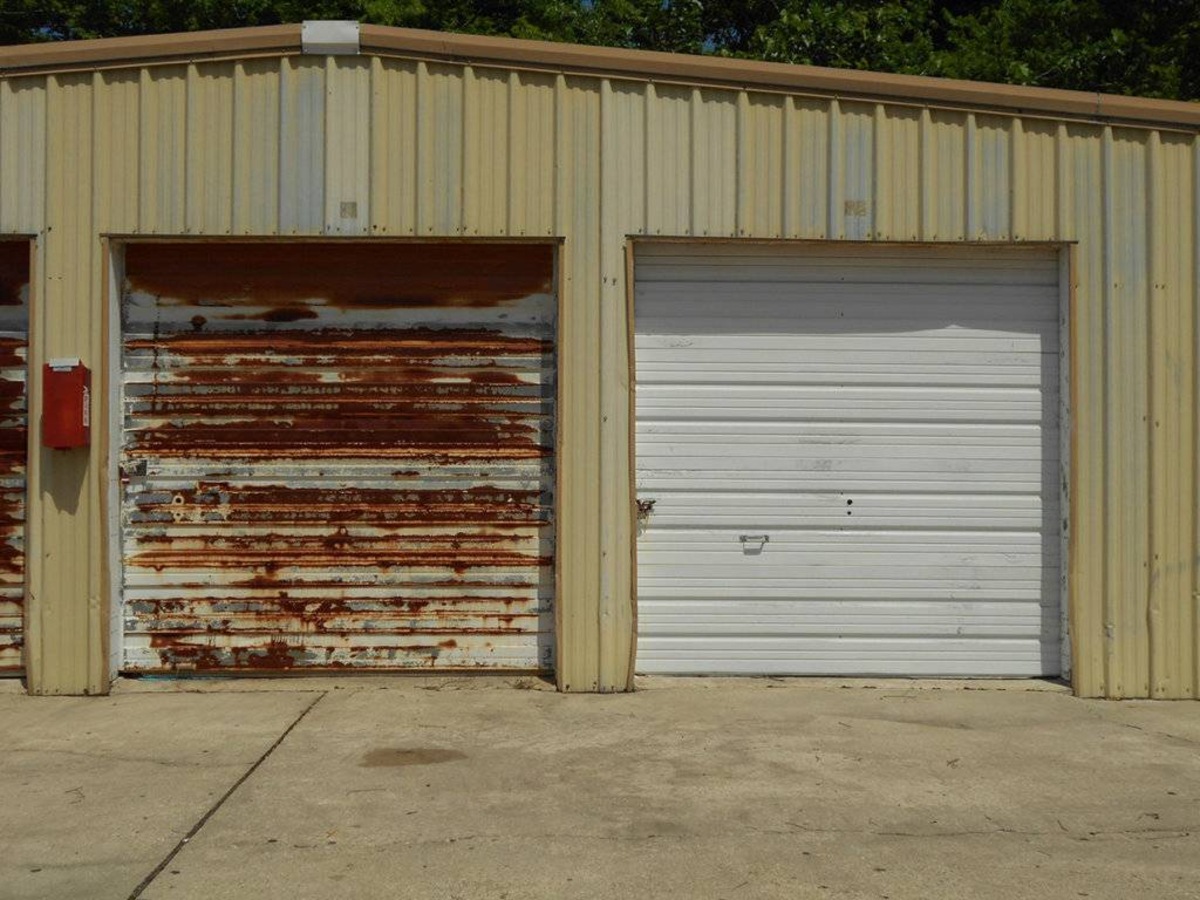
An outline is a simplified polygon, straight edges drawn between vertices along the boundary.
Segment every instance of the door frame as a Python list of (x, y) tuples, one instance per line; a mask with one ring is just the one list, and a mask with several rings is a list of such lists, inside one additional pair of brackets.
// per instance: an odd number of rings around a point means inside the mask
[[(33, 364), (34, 334), (38, 295), (37, 284), (38, 276), (37, 263), (38, 235), (26, 233), (0, 233), (0, 241), (7, 243), (24, 243), (27, 248), (26, 361), (26, 426), (24, 504), (25, 521), (23, 531), (23, 541), (25, 558), (22, 591), (21, 620), (21, 654), (19, 667), (2, 674), (1, 678), (20, 678), (27, 682), (30, 669), (29, 657), (31, 645), (31, 596), (30, 585), (33, 562), (37, 557), (31, 552), (30, 503), (30, 487), (33, 477), (33, 466), (36, 455), (41, 450), (40, 431), (36, 424), (40, 419), (35, 416), (35, 401), (34, 379), (36, 373), (40, 389), (40, 373)], [(39, 414), (41, 409), (40, 399), (36, 404)]]
[(1059, 538), (1060, 554), (1058, 579), (1060, 679), (1074, 685), (1076, 646), (1074, 623), (1076, 605), (1082, 602), (1075, 591), (1072, 570), (1076, 516), (1074, 475), (1078, 442), (1071, 411), (1076, 407), (1075, 344), (1077, 241), (870, 241), (837, 239), (714, 237), (627, 234), (624, 243), (628, 332), (629, 434), (629, 506), (631, 518), (631, 549), (632, 634), (631, 674), (636, 671), (638, 635), (638, 542), (636, 366), (636, 260), (638, 246), (677, 244), (733, 246), (761, 246), (807, 248), (828, 246), (878, 248), (957, 250), (1038, 248), (1055, 251), (1058, 264), (1058, 324), (1059, 398), (1057, 414), (1059, 449)]
[[(564, 236), (468, 236), (415, 235), (391, 236), (363, 235), (239, 235), (153, 234), (108, 233), (100, 236), (104, 274), (102, 285), (102, 358), (98, 379), (101, 383), (92, 395), (108, 406), (93, 413), (101, 432), (98, 439), (102, 457), (101, 520), (103, 524), (102, 569), (102, 593), (110, 626), (104, 634), (109, 644), (104, 649), (110, 682), (121, 674), (124, 648), (123, 581), (120, 464), (124, 415), (122, 319), (125, 248), (131, 244), (219, 243), (228, 244), (370, 244), (382, 247), (398, 244), (457, 244), (546, 245), (553, 248), (551, 282), (555, 295), (554, 371), (555, 383), (554, 411), (553, 534), (555, 552), (553, 569), (552, 664), (550, 670), (538, 670), (540, 676), (557, 677), (564, 648), (563, 631), (561, 626), (562, 588), (561, 548), (563, 544), (561, 507), (562, 491), (562, 376), (561, 356), (564, 304)], [(228, 678), (246, 676), (244, 670), (204, 673)], [(321, 675), (322, 669), (300, 669), (291, 674), (300, 677)], [(365, 669), (362, 673), (405, 671)], [(429, 673), (415, 668), (413, 673)]]

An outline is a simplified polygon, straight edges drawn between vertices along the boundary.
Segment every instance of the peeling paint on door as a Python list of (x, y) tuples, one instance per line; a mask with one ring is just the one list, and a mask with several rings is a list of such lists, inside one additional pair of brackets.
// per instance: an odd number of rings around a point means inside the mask
[(24, 240), (0, 241), (0, 674), (20, 673), (23, 665), (25, 586), (25, 538), (27, 427), (27, 359), (30, 244)]
[(121, 458), (126, 669), (145, 671), (328, 668), (468, 668), (549, 669), (552, 663), (555, 318), (552, 247), (547, 245), (277, 244), (137, 244), (128, 246), (123, 306), (124, 426)]

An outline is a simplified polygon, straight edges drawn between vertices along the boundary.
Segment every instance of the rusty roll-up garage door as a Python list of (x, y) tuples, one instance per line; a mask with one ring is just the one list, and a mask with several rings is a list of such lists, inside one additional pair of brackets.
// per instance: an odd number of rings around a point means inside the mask
[(279, 670), (299, 668), (471, 668), (550, 669), (552, 661), (555, 312), (553, 247), (545, 244), (146, 244), (126, 247), (123, 301), (122, 558), (127, 670)]
[(15, 674), (21, 672), (24, 640), (25, 553), (24, 549), (26, 494), (27, 426), (26, 358), (28, 335), (28, 303), (30, 264), (30, 243), (25, 240), (0, 242), (0, 674)]

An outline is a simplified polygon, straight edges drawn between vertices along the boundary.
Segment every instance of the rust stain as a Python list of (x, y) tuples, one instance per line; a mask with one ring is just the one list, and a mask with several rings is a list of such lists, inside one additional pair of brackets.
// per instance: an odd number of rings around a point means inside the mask
[(548, 518), (540, 490), (517, 490), (481, 485), (460, 489), (414, 489), (401, 486), (394, 489), (352, 487), (333, 489), (250, 484), (242, 486), (201, 482), (196, 487), (167, 492), (151, 492), (134, 498), (134, 521), (155, 522), (230, 522), (250, 524), (282, 523), (343, 525), (358, 524), (420, 523), (425, 525), (468, 524), (540, 525)]
[[(125, 262), (141, 321), (126, 322), (125, 405), (125, 572), (136, 577), (136, 591), (127, 591), (126, 618), (148, 650), (135, 669), (186, 671), (500, 666), (550, 626), (545, 587), (553, 582), (553, 320), (544, 313), (553, 263), (549, 247), (390, 247), (310, 246), (131, 245)], [(389, 309), (498, 306), (487, 327), (397, 327)], [(365, 310), (360, 328), (328, 327), (333, 308)]]
[(0, 338), (0, 368), (6, 368), (25, 367), (27, 355), (26, 341), (22, 339)]
[[(264, 356), (295, 357), (291, 365), (316, 364), (320, 359), (337, 356), (341, 365), (351, 367), (364, 361), (371, 364), (369, 357), (383, 355), (391, 365), (409, 358), (440, 359), (449, 356), (471, 356), (487, 358), (499, 355), (550, 353), (554, 347), (550, 340), (523, 336), (507, 336), (498, 331), (486, 329), (437, 329), (427, 328), (362, 330), (358, 332), (340, 327), (280, 332), (269, 331), (199, 335), (184, 333), (175, 336), (132, 338), (125, 342), (127, 350), (170, 351), (187, 358), (192, 364), (225, 366), (240, 353), (257, 360)], [(447, 337), (453, 337), (453, 347), (447, 346)]]
[(8, 240), (0, 239), (0, 306), (15, 306), (21, 304), (21, 289), (28, 284), (30, 271), (30, 243), (26, 240)]
[(321, 245), (219, 242), (215, 243), (131, 244), (126, 248), (126, 268), (132, 289), (187, 303), (218, 298), (224, 301), (244, 299), (253, 304), (288, 305), (318, 297), (342, 309), (402, 308), (424, 306), (486, 307), (517, 301), (532, 294), (550, 293), (554, 248), (538, 244), (409, 244), (333, 243)]
[(210, 645), (182, 643), (176, 635), (152, 634), (150, 638), (150, 646), (158, 651), (164, 667), (175, 669), (215, 670), (225, 668), (259, 669), (275, 671), (291, 669), (307, 656), (307, 651), (300, 647), (294, 647), (280, 640), (270, 639), (260, 646), (220, 648)]
[[(333, 381), (327, 373), (303, 368), (317, 363), (316, 359), (290, 355), (287, 363), (274, 370), (259, 368), (249, 371), (219, 365), (215, 357), (218, 353), (230, 363), (242, 361), (228, 358), (228, 340), (207, 339), (214, 345), (213, 364), (209, 367), (193, 366), (159, 374), (160, 383), (181, 389), (223, 385), (233, 388), (252, 387), (265, 393), (278, 392), (281, 386), (317, 384), (366, 384), (384, 392), (404, 388), (433, 395), (436, 391), (481, 391), (487, 388), (507, 388), (513, 386), (524, 386), (526, 390), (535, 390), (539, 385), (524, 382), (516, 373), (494, 366), (490, 368), (444, 367), (405, 365), (397, 356), (390, 357), (388, 368), (346, 367), (339, 369)], [(255, 355), (255, 348), (247, 348), (245, 340), (239, 339), (232, 349), (245, 352), (248, 359)], [(186, 353), (189, 362), (201, 359), (197, 353)], [(132, 340), (128, 345), (135, 349), (149, 349), (153, 344), (140, 348)], [(178, 339), (172, 339), (170, 345), (181, 343)], [(163, 344), (155, 348), (161, 353)], [(519, 346), (517, 352), (525, 352)]]
[(9, 335), (0, 338), (0, 483), (0, 573), (0, 671), (11, 672), (21, 669), (24, 640), (23, 606), (26, 559), (24, 550), (27, 417), (26, 363), (27, 353), (27, 310), (23, 309), (24, 289), (29, 283), (30, 246), (28, 241), (0, 240), (0, 307), (3, 311), (0, 329)]
[(276, 306), (264, 312), (253, 314), (232, 314), (224, 317), (229, 320), (254, 320), (267, 322), (284, 323), (318, 318), (318, 313), (309, 307), (295, 305), (297, 306)]
[[(546, 342), (474, 330), (418, 330), (352, 333), (315, 330), (284, 339), (260, 334), (182, 334), (162, 339), (131, 339), (126, 350), (152, 350), (185, 361), (243, 358), (256, 360), (228, 378), (184, 365), (179, 376), (159, 377), (129, 398), (145, 418), (160, 417), (144, 426), (129, 449), (130, 457), (208, 456), (263, 457), (326, 455), (341, 457), (435, 455), (444, 458), (516, 454), (524, 458), (543, 456), (542, 422), (547, 418), (546, 400), (538, 384), (526, 385), (515, 371), (471, 367), (460, 373), (452, 367), (408, 366), (396, 371), (389, 361), (395, 354), (416, 352), (434, 358), (469, 356), (506, 357), (547, 353)], [(291, 379), (297, 355), (319, 357), (324, 369), (341, 373), (364, 362), (358, 358), (366, 345), (380, 357), (374, 367), (350, 380), (326, 381), (319, 375)], [(438, 384), (438, 378), (452, 378), (454, 384)]]

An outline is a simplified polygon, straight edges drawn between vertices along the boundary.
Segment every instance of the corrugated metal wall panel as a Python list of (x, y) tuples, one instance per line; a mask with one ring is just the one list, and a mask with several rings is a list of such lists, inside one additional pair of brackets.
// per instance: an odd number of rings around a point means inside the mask
[(30, 264), (30, 244), (26, 241), (0, 241), (0, 407), (4, 411), (0, 415), (0, 674), (20, 673), (23, 666), (26, 555), (25, 542), (27, 431), (27, 356)]
[(326, 142), (326, 68), (323, 59), (288, 57), (279, 62), (279, 200), (278, 229), (281, 234), (322, 233), (325, 222)]
[[(1120, 130), (1106, 142), (1101, 126), (886, 105), (619, 81), (608, 86), (617, 134), (600, 136), (602, 78), (511, 72), (475, 63), (471, 79), (503, 94), (504, 165), (464, 149), (473, 132), (464, 118), (469, 89), (465, 66), (393, 59), (369, 60), (369, 195), (365, 202), (372, 233), (461, 236), (466, 213), (507, 232), (563, 234), (564, 334), (573, 351), (563, 376), (574, 410), (564, 422), (564, 531), (570, 536), (562, 578), (578, 605), (564, 611), (564, 685), (620, 687), (624, 670), (599, 651), (600, 583), (620, 586), (623, 553), (602, 555), (601, 536), (619, 535), (624, 475), (613, 459), (605, 468), (595, 447), (622, 436), (612, 424), (627, 408), (616, 346), (601, 331), (620, 321), (624, 273), (611, 267), (625, 236), (661, 223), (698, 236), (905, 237), (916, 219), (922, 240), (978, 238), (1077, 240), (1074, 339), (1077, 428), (1073, 575), (1076, 687), (1082, 694), (1195, 693), (1200, 681), (1195, 539), (1196, 441), (1149, 435), (1154, 402), (1175, 409), (1181, 435), (1196, 429), (1186, 392), (1173, 393), (1145, 368), (1170, 320), (1187, 329), (1180, 378), (1195, 370), (1196, 145), (1191, 143), (1191, 181), (1185, 181), (1166, 132), (1159, 138), (1164, 198), (1178, 198), (1192, 241), (1178, 240), (1178, 262), (1160, 259), (1164, 300), (1155, 300), (1146, 235), (1127, 234), (1136, 209), (1160, 215), (1154, 193), (1147, 194), (1149, 130)], [(75, 302), (97, 308), (104, 273), (94, 236), (104, 231), (173, 234), (229, 219), (233, 234), (324, 234), (343, 207), (325, 188), (345, 183), (329, 166), (361, 158), (363, 59), (283, 58), (173, 66), (68, 79), (57, 75), (0, 79), (0, 231), (39, 234), (38, 286), (49, 285), (57, 299), (35, 318), (59, 332), (36, 332), (31, 356), (98, 348), (89, 314), (66, 314)], [(87, 676), (91, 622), (99, 544), (90, 535), (97, 519), (86, 503), (62, 511), (38, 495), (31, 510), (30, 541), (79, 549), (81, 564), (45, 575), (80, 618), (45, 618), (55, 636), (53, 685), (103, 689), (103, 678)], [(1186, 573), (1153, 581), (1150, 529), (1192, 515)], [(46, 144), (46, 133), (58, 134), (68, 82), (94, 101), (69, 161)], [(188, 149), (188, 133), (222, 147), (232, 129), (231, 175), (202, 178), (191, 167), (214, 165)], [(669, 147), (647, 129), (652, 111), (686, 97), (686, 132)], [(486, 173), (504, 177), (505, 216), (492, 204), (485, 217), (463, 186)], [(1152, 642), (1147, 623), (1152, 593), (1156, 605), (1179, 612), (1180, 644)], [(56, 457), (45, 475), (96, 495), (98, 453), (77, 472)], [(326, 116), (326, 92), (341, 89), (343, 73), (355, 99), (353, 142), (340, 115)], [(599, 181), (605, 153), (641, 163), (640, 171)], [(1190, 490), (1187, 511), (1175, 511), (1161, 491)], [(1105, 266), (1131, 269), (1142, 285), (1117, 284)], [(56, 208), (42, 209), (51, 184), (86, 189), (69, 197), (55, 187)], [(902, 171), (911, 177), (916, 128), (916, 186), (894, 183)], [(670, 175), (660, 184), (646, 181), (651, 165)], [(1141, 365), (1141, 383), (1114, 367)], [(1138, 458), (1157, 465), (1153, 476), (1136, 472)], [(31, 460), (31, 479), (40, 484), (41, 454)]]
[[(782, 236), (784, 192), (780, 190), (782, 170), (784, 102), (782, 97), (772, 96), (755, 97), (744, 93), (738, 97), (738, 156), (737, 215), (739, 235), (760, 235), (774, 238)], [(672, 233), (683, 233), (684, 229), (675, 229)]]
[[(573, 542), (572, 556), (561, 553), (559, 597), (571, 599), (558, 606), (559, 645), (563, 650), (556, 680), (566, 690), (602, 690), (625, 686), (628, 666), (616, 673), (602, 667), (603, 644), (633, 640), (627, 635), (600, 636), (602, 571), (601, 520), (622, 510), (605, 510), (607, 504), (628, 504), (628, 482), (601, 484), (601, 441), (607, 437), (607, 427), (601, 429), (601, 356), (601, 231), (600, 108), (598, 84), (585, 79), (559, 77), (556, 82), (556, 149), (555, 232), (571, 236), (564, 245), (561, 280), (564, 296), (560, 326), (560, 448), (559, 533)], [(612, 567), (626, 565), (627, 559), (609, 555), (605, 561)]]
[[(1192, 605), (1186, 606), (1193, 626), (1180, 640), (1191, 642), (1192, 671), (1182, 673), (1182, 679), (1192, 676), (1192, 697), (1200, 697), (1200, 416), (1194, 405), (1190, 411), (1192, 415), (1192, 467), (1194, 471), (1192, 499), (1192, 557)], [(1192, 288), (1192, 292), (1183, 291), (1182, 301), (1192, 315), (1193, 332), (1192, 353), (1189, 360), (1192, 370), (1193, 400), (1200, 401), (1200, 311), (1196, 310), (1200, 303), (1200, 137), (1193, 137), (1192, 142), (1192, 191), (1188, 195), (1192, 200), (1192, 213), (1189, 217), (1192, 222), (1192, 275), (1186, 283)], [(1181, 247), (1181, 256), (1187, 253), (1188, 242), (1184, 241)], [(1187, 379), (1187, 366), (1183, 367), (1182, 377)], [(1186, 577), (1180, 589), (1187, 591)], [(1188, 467), (1188, 460), (1182, 460), (1183, 465)], [(1189, 636), (1195, 636), (1195, 641), (1189, 641)], [(1170, 601), (1178, 602), (1178, 595)], [(1188, 334), (1182, 338), (1187, 343)]]
[(1058, 218), (1057, 123), (1031, 121), (1014, 124), (1014, 132), (1020, 135), (1014, 151), (1012, 196), (1013, 214), (1013, 239), (1020, 241), (1052, 241), (1056, 239)]
[[(737, 144), (737, 107), (736, 94), (697, 88), (692, 90), (690, 99), (692, 126), (689, 154), (692, 173), (692, 204), (690, 233), (703, 236), (731, 236), (736, 234), (737, 218), (738, 153)], [(635, 153), (643, 152), (644, 143), (636, 129), (628, 139)], [(625, 143), (614, 139), (614, 144)], [(638, 233), (649, 233), (636, 228)]]
[(889, 109), (881, 104), (876, 106), (877, 154), (877, 173), (875, 181), (876, 237), (883, 240), (900, 241), (920, 239), (922, 203), (921, 199), (920, 142), (921, 117), (919, 111), (908, 109)]
[[(644, 160), (645, 220), (644, 231), (650, 234), (673, 234), (686, 232), (691, 226), (692, 181), (691, 170), (691, 91), (686, 88), (651, 85), (644, 89), (644, 99), (638, 105), (644, 109), (644, 127), (637, 130), (644, 132), (645, 147)], [(627, 190), (617, 180), (607, 185), (621, 192)]]
[[(875, 146), (875, 109), (872, 105), (842, 103), (839, 112), (841, 141), (840, 182), (840, 202), (833, 205), (832, 213), (838, 218), (836, 236), (849, 240), (868, 240), (873, 237), (876, 213), (875, 194), (876, 165)], [(750, 236), (758, 236), (756, 232), (750, 232)]]
[(1148, 244), (1146, 144), (1147, 132), (1107, 131), (1104, 139), (1107, 164), (1106, 252), (1109, 274), (1106, 315), (1106, 386), (1108, 435), (1105, 483), (1107, 593), (1114, 613), (1113, 626), (1124, 638), (1114, 649), (1109, 691), (1119, 696), (1145, 696), (1149, 693), (1148, 640), (1149, 534), (1149, 430), (1148, 260)]
[(422, 63), (417, 63), (416, 84), (416, 132), (411, 138), (417, 149), (416, 195), (417, 199), (417, 234), (457, 234), (462, 232), (464, 146), (463, 100), (465, 77), (463, 69)]
[(417, 194), (416, 99), (416, 65), (405, 65), (375, 57), (372, 61), (371, 154), (371, 209), (373, 230), (386, 235), (412, 235), (416, 229)]
[(463, 207), (462, 228), (467, 235), (504, 235), (508, 232), (509, 186), (508, 172), (511, 168), (509, 156), (510, 128), (513, 124), (509, 103), (509, 80), (506, 73), (486, 70), (477, 73), (468, 67), (464, 74), (463, 87), (463, 163), (462, 196)]
[(45, 144), (47, 133), (45, 122), (46, 82), (40, 78), (0, 79), (0, 233), (34, 233), (42, 228), (45, 194)]
[(554, 234), (555, 178), (555, 98), (553, 77), (541, 74), (509, 72), (511, 122), (509, 128), (509, 188), (508, 230), (510, 234), (522, 236), (549, 235)]
[[(604, 241), (600, 247), (600, 370), (611, 374), (600, 383), (601, 445), (598, 452), (600, 503), (629, 484), (630, 447), (629, 418), (629, 340), (626, 325), (624, 284), (627, 261), (620, 242)], [(622, 690), (632, 678), (634, 611), (627, 599), (633, 596), (632, 556), (623, 552), (631, 546), (633, 511), (628, 502), (616, 505), (600, 519), (599, 649), (599, 676), (596, 682), (597, 690)], [(609, 142), (608, 136), (621, 134), (617, 119), (622, 116), (636, 128), (639, 123), (649, 131), (652, 117), (648, 105), (614, 91), (610, 81), (600, 85), (600, 234), (629, 233), (643, 223), (643, 196), (629, 192), (623, 201), (617, 199), (627, 176), (625, 166), (642, 161), (618, 150), (621, 142)], [(674, 124), (686, 134), (684, 147), (690, 145), (691, 94), (682, 92), (671, 104), (672, 112), (683, 117)], [(688, 165), (674, 214), (689, 218), (693, 184)]]
[(200, 67), (194, 64), (188, 66), (186, 77), (186, 168), (185, 233), (220, 235), (228, 234), (232, 231), (233, 181), (234, 91), (233, 64)]
[[(647, 99), (640, 87), (605, 81), (601, 88), (601, 135), (604, 142), (601, 149), (602, 179), (605, 185), (621, 184), (622, 190), (606, 190), (603, 211), (605, 232), (635, 233), (646, 229), (647, 189), (648, 181), (645, 130), (648, 126)], [(611, 140), (610, 135), (633, 134), (634, 140)], [(689, 195), (698, 188), (693, 174)], [(610, 245), (609, 249), (619, 252), (621, 247)], [(611, 269), (611, 263), (606, 259), (605, 270)], [(693, 161), (689, 159), (689, 170), (693, 168)]]
[(140, 229), (140, 121), (140, 77), (138, 71), (113, 71), (96, 74), (93, 79), (93, 93), (96, 106), (94, 151), (95, 155), (96, 228), (101, 232), (132, 233)]
[(547, 245), (342, 245), (137, 245), (127, 250), (123, 316), (122, 550), (126, 630), (124, 665), (129, 670), (461, 667), (552, 668), (554, 420), (554, 343), (553, 248)]
[[(1077, 684), (1091, 685), (1094, 692), (1105, 693), (1105, 647), (1111, 642), (1104, 637), (1109, 632), (1103, 599), (1104, 581), (1102, 562), (1104, 557), (1103, 480), (1105, 451), (1104, 368), (1104, 313), (1097, 302), (1106, 280), (1103, 243), (1099, 240), (1080, 241), (1074, 252), (1074, 294), (1072, 334), (1072, 426), (1075, 450), (1071, 463), (1071, 579), (1073, 637), (1077, 651), (1073, 655), (1073, 676)], [(1059, 186), (1067, 195), (1067, 220), (1072, 223), (1090, 223), (1088, 230), (1102, 221), (1102, 193), (1087, 186), (1101, 184), (1101, 147), (1093, 129), (1069, 128), (1066, 138), (1067, 176)]]
[(828, 218), (826, 206), (829, 194), (825, 188), (828, 166), (829, 113), (826, 104), (789, 97), (785, 101), (784, 146), (783, 158), (784, 228), (786, 237), (816, 239), (824, 236)]
[(282, 130), (280, 126), (281, 116), (280, 70), (283, 63), (278, 60), (246, 60), (235, 63), (234, 74), (233, 207), (233, 232), (239, 234), (275, 234), (279, 228), (281, 177), (280, 173)]
[(968, 213), (970, 239), (983, 240), (1005, 240), (1011, 236), (1011, 202), (1012, 142), (1011, 131), (1014, 119), (979, 115), (972, 117), (975, 127), (968, 132), (974, 135), (973, 151), (967, 161), (968, 167), (970, 206)]
[(325, 147), (325, 204), (324, 221), (326, 233), (334, 235), (361, 235), (368, 232), (371, 220), (370, 210), (371, 142), (371, 99), (372, 85), (370, 61), (366, 59), (340, 60), (335, 56), (326, 59), (326, 120), (323, 124)]
[(140, 146), (139, 151), (141, 182), (139, 191), (140, 203), (140, 230), (153, 233), (183, 233), (186, 221), (187, 166), (189, 162), (187, 143), (187, 66), (171, 66), (142, 70), (140, 81)]
[[(99, 514), (101, 477), (97, 451), (47, 451), (31, 439), (29, 465), (30, 500), (27, 527), (28, 590), (26, 666), (31, 692), (44, 693), (104, 692), (108, 683), (107, 639), (110, 622), (101, 599), (105, 588), (100, 579), (103, 530)], [(42, 363), (52, 357), (75, 356), (85, 360), (100, 360), (100, 319), (93, 314), (99, 305), (98, 243), (92, 217), (94, 128), (93, 78), (90, 73), (51, 76), (47, 81), (46, 130), (55, 137), (45, 145), (46, 229), (40, 234), (32, 288), (29, 360), (29, 396), (40, 397)], [(32, 407), (31, 420), (38, 421), (38, 407)], [(80, 303), (81, 298), (97, 298), (95, 303)]]
[(967, 140), (968, 115), (933, 110), (928, 114), (928, 126), (924, 131), (926, 138), (923, 143), (925, 157), (922, 161), (922, 171), (927, 173), (922, 186), (922, 204), (928, 221), (923, 236), (923, 240), (940, 241), (964, 240), (966, 233)]
[(1189, 197), (1193, 195), (1192, 140), (1151, 134), (1148, 202), (1152, 217), (1149, 236), (1151, 295), (1149, 342), (1159, 352), (1151, 354), (1150, 443), (1150, 496), (1163, 499), (1153, 507), (1150, 529), (1149, 629), (1150, 633), (1151, 696), (1194, 696), (1194, 646), (1184, 638), (1195, 628), (1194, 609), (1174, 601), (1192, 589), (1187, 575), (1191, 571), (1195, 538), (1193, 467), (1188, 462), (1195, 458), (1195, 366), (1189, 342), (1195, 326), (1193, 274), (1184, 250), (1193, 244)]

